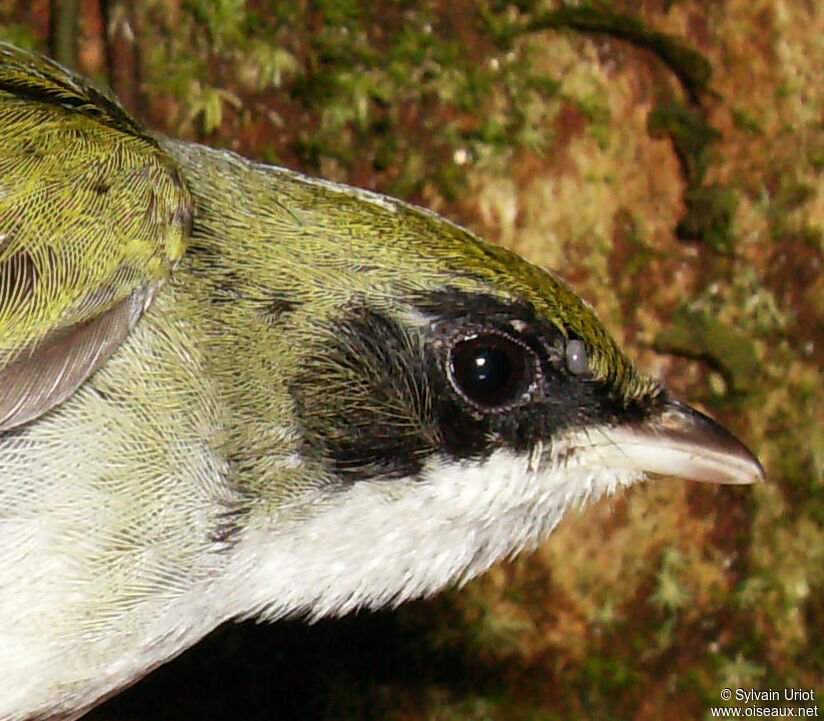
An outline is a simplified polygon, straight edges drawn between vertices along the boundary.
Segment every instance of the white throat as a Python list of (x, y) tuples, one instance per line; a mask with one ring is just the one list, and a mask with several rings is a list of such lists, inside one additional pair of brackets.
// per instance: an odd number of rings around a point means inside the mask
[[(234, 567), (240, 572), (226, 592), (240, 595), (237, 606), (249, 609), (248, 614), (274, 618), (287, 614), (306, 613), (313, 618), (346, 613), (360, 607), (377, 607), (431, 594), (451, 583), (465, 581), (485, 571), (495, 561), (535, 546), (546, 537), (569, 509), (640, 479), (640, 472), (610, 471), (586, 462), (586, 453), (576, 448), (568, 454), (554, 453), (540, 462), (540, 451), (529, 456), (500, 449), (483, 461), (459, 463), (430, 459), (419, 479), (362, 480), (318, 503), (324, 509), (310, 517), (284, 523), (282, 518), (254, 517), (237, 548)], [(573, 450), (571, 442), (563, 444), (566, 451)]]

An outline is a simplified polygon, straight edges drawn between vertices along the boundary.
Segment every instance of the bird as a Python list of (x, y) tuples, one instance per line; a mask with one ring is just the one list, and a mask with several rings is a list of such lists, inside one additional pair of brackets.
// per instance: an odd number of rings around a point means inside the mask
[(675, 397), (630, 362), (588, 304), (557, 276), (425, 209), (376, 193), (313, 178), (217, 149), (153, 134), (134, 119), (108, 91), (37, 53), (2, 44), (0, 59), (0, 720), (76, 719), (231, 619), (336, 616), (361, 608), (390, 607), (480, 575), (497, 560), (537, 547), (570, 510), (653, 475), (740, 485), (765, 479), (759, 460), (731, 432)]

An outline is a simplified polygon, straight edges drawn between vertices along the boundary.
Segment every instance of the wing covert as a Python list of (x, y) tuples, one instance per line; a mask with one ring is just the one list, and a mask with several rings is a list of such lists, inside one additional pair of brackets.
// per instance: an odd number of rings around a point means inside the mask
[(191, 199), (175, 161), (163, 151), (155, 139), (133, 120), (113, 97), (51, 61), (7, 45), (0, 45), (0, 431), (37, 417), (70, 395), (122, 342), (159, 287), (183, 255), (191, 225)]

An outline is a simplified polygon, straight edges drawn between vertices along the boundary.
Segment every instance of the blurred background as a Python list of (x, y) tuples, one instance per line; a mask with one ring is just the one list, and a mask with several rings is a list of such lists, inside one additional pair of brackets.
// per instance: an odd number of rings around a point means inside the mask
[(449, 721), (592, 719), (672, 720), (709, 718), (724, 689), (824, 689), (824, 277), (824, 4), (808, 0), (646, 0), (608, 3), (475, 0), (0, 0), (0, 38), (47, 52), (113, 88), (126, 106), (150, 128), (331, 179), (385, 192), (424, 205), (562, 274), (593, 305), (630, 356), (679, 395), (727, 424), (758, 453), (770, 480), (759, 488), (715, 487), (672, 480), (651, 482), (571, 515), (541, 548), (498, 566), (464, 587), (400, 609), (308, 625), (300, 621), (229, 625), (91, 714), (95, 721), (274, 719)]

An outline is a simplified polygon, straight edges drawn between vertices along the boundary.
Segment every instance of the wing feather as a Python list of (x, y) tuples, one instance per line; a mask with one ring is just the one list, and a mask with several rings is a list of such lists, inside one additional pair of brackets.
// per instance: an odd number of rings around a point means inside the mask
[(156, 290), (183, 255), (191, 224), (191, 199), (175, 161), (163, 151), (157, 141), (127, 114), (113, 97), (51, 61), (7, 45), (0, 45), (0, 430), (25, 423), (63, 400), (116, 349), (131, 329)]

